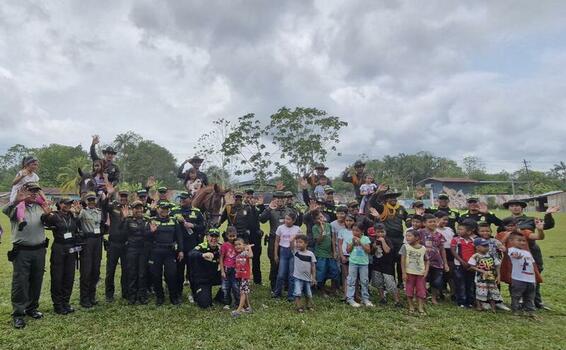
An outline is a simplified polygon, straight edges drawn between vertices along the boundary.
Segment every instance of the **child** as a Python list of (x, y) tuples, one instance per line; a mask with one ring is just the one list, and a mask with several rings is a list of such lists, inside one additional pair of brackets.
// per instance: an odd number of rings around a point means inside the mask
[(190, 168), (187, 173), (187, 179), (185, 182), (185, 187), (187, 191), (188, 192), (193, 196), (195, 195), (202, 186), (202, 180), (198, 178), (198, 170), (195, 168)]
[(453, 238), (451, 242), (451, 252), (455, 259), (454, 262), (455, 266), (454, 275), (454, 279), (456, 290), (456, 302), (458, 306), (471, 308), (474, 303), (475, 297), (474, 279), (475, 275), (474, 271), (470, 271), (468, 261), (475, 252), (474, 240), (470, 237), (474, 234), (477, 224), (474, 220), (467, 219), (458, 224), (458, 236)]
[(355, 219), (352, 215), (348, 214), (344, 221), (345, 228), (339, 231), (338, 235), (339, 257), (341, 268), (342, 283), (344, 296), (343, 300), (345, 301), (347, 298), (347, 281), (349, 265), (349, 254), (347, 250), (347, 241), (351, 240), (353, 236), (352, 229), (355, 224)]
[(424, 303), (426, 298), (426, 278), (429, 268), (429, 263), (425, 247), (420, 244), (418, 235), (414, 232), (410, 231), (405, 234), (406, 243), (400, 248), (402, 274), (408, 302), (409, 313), (414, 313), (415, 309), (414, 302), (416, 296), (418, 311), (420, 314), (425, 315)]
[(435, 216), (431, 214), (424, 214), (424, 222), (425, 228), (418, 231), (420, 243), (425, 246), (429, 263), (428, 279), (431, 289), (431, 301), (434, 306), (438, 303), (438, 296), (444, 285), (443, 276), (444, 272), (448, 270), (448, 265), (444, 248), (445, 239), (440, 232), (436, 231), (437, 225), (437, 221)]
[(360, 224), (358, 225), (353, 225), (352, 232), (353, 237), (346, 241), (347, 245), (346, 251), (349, 253), (349, 268), (347, 284), (347, 302), (353, 307), (360, 307), (361, 305), (354, 300), (355, 291), (356, 287), (356, 283), (359, 277), (361, 288), (361, 298), (362, 304), (368, 307), (374, 307), (373, 303), (369, 299), (369, 293), (368, 288), (369, 280), (368, 276), (369, 254), (371, 250), (371, 243), (369, 238), (363, 234), (364, 226)]
[(440, 210), (434, 214), (437, 219), (437, 231), (441, 233), (445, 240), (444, 243), (444, 248), (447, 262), (448, 266), (448, 271), (445, 270), (444, 275), (444, 283), (445, 281), (444, 289), (446, 289), (446, 285), (448, 285), (453, 298), (455, 298), (455, 286), (453, 281), (454, 261), (454, 257), (452, 254), (450, 247), (451, 242), (455, 234), (451, 227), (447, 226), (449, 222), (449, 214), (444, 211)]
[[(38, 169), (39, 165), (38, 159), (32, 156), (25, 156), (22, 161), (22, 168), (16, 175), (13, 181), (10, 196), (10, 205), (15, 202), (18, 192), (23, 188), (25, 184), (33, 182), (34, 183), (39, 183), (39, 178), (36, 173)], [(18, 224), (18, 231), (22, 231), (27, 224), (25, 217), (25, 201), (21, 201), (16, 206), (16, 217)], [(38, 197), (37, 195), (36, 204), (43, 205), (46, 201), (44, 194), (40, 191)]]
[[(527, 249), (527, 241), (523, 234), (515, 231), (510, 234), (511, 246), (508, 250), (508, 256), (511, 258), (512, 266), (511, 297), (512, 301), (511, 308), (516, 315), (522, 310), (526, 312), (528, 316), (533, 317), (535, 309), (534, 302), (536, 289), (535, 264), (533, 257)], [(522, 307), (521, 305), (522, 298)]]
[(504, 245), (498, 240), (492, 237), (491, 224), (487, 222), (480, 222), (478, 225), (478, 236), (488, 241), (489, 245), (489, 254), (501, 261), (502, 254), (506, 249)]
[(394, 275), (395, 275), (395, 263), (394, 254), (392, 250), (392, 242), (386, 236), (385, 226), (381, 223), (376, 223), (373, 228), (376, 238), (373, 244), (374, 258), (372, 277), (372, 285), (380, 290), (380, 304), (386, 304), (387, 302), (385, 291), (393, 296), (396, 307), (402, 307), (400, 302), (399, 295)]
[[(301, 233), (300, 228), (294, 224), (296, 220), (296, 215), (293, 211), (286, 214), (284, 220), (284, 224), (279, 226), (276, 231), (276, 235), (274, 247), (274, 259), (278, 265), (278, 272), (275, 289), (273, 293), (272, 297), (277, 298), (281, 297), (282, 292), (286, 279), (289, 286), (293, 286), (293, 255), (292, 251), (294, 238)], [(293, 293), (292, 288), (288, 288), (287, 300), (292, 301), (293, 299)]]
[(374, 182), (374, 178), (373, 176), (369, 174), (365, 176), (364, 182), (365, 183), (360, 186), (360, 193), (363, 197), (360, 206), (360, 213), (365, 213), (365, 206), (370, 197), (374, 194), (378, 187), (379, 186), (375, 183)]
[[(300, 234), (294, 237), (294, 247), (293, 272), (294, 282), (290, 285), (289, 290), (294, 285), (294, 291), (295, 303), (297, 311), (301, 313), (304, 312), (304, 309), (313, 310), (311, 285), (316, 285), (316, 258), (313, 252), (307, 250), (308, 239), (306, 235)], [(306, 297), (304, 303), (301, 301), (302, 297)]]
[(489, 303), (493, 312), (495, 312), (497, 303), (503, 302), (498, 286), (499, 283), (500, 261), (497, 256), (493, 256), (490, 251), (490, 244), (489, 240), (482, 238), (477, 238), (473, 241), (476, 248), (476, 252), (468, 261), (471, 270), (476, 271), (475, 282), (475, 287), (476, 307), (478, 311), (483, 311), (483, 303)]
[(224, 309), (230, 309), (231, 300), (234, 304), (240, 299), (239, 290), (236, 281), (236, 269), (235, 271), (236, 257), (237, 253), (234, 246), (235, 241), (237, 237), (237, 231), (235, 227), (229, 226), (225, 234), (225, 240), (220, 249), (220, 253), (219, 266), (221, 273), (222, 280), (221, 287), (223, 294)]
[(335, 239), (332, 233), (332, 226), (327, 222), (323, 213), (319, 213), (318, 217), (315, 218), (315, 224), (312, 229), (313, 239), (315, 243), (314, 253), (317, 261), (316, 265), (317, 269), (316, 275), (317, 277), (317, 286), (320, 291), (324, 293), (325, 285), (327, 279), (331, 279), (331, 288), (330, 293), (334, 294), (337, 290), (339, 273), (335, 258)]
[[(411, 216), (410, 224), (412, 225), (405, 231), (405, 235), (409, 232), (416, 232), (421, 229), (424, 228), (424, 218), (420, 215), (415, 214)], [(407, 240), (406, 242), (405, 238), (403, 243), (407, 243)]]
[(232, 317), (237, 317), (241, 315), (241, 313), (251, 313), (252, 309), (249, 301), (251, 273), (250, 264), (250, 259), (253, 258), (252, 245), (246, 245), (243, 238), (236, 238), (234, 245), (234, 249), (237, 254), (235, 260), (235, 268), (236, 272), (235, 275), (237, 284), (239, 288), (239, 294), (240, 296), (238, 308), (231, 313)]
[(108, 175), (105, 171), (105, 167), (104, 160), (98, 159), (93, 162), (93, 168), (92, 177), (96, 185), (95, 191), (97, 195), (101, 195), (103, 193), (107, 193), (107, 186), (109, 182), (108, 179)]
[(324, 175), (319, 175), (318, 179), (318, 183), (315, 187), (313, 192), (316, 200), (324, 200), (325, 196), (325, 188), (328, 184), (328, 178)]

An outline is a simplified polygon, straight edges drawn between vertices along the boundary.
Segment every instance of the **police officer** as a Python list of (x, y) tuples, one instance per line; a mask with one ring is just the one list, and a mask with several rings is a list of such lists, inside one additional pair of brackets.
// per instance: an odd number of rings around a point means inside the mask
[(468, 209), (459, 215), (459, 224), (468, 218), (477, 222), (486, 222), (492, 224), (496, 226), (501, 226), (501, 221), (496, 215), (489, 211), (487, 207), (484, 203), (480, 203), (478, 197), (471, 197), (467, 199)]
[[(319, 163), (321, 164), (316, 164), (314, 168), (315, 172), (310, 174), (307, 174), (305, 177), (309, 185), (313, 188), (317, 186), (319, 182), (319, 177), (324, 176), (326, 176), (325, 173), (329, 168), (324, 165), (325, 164)], [(327, 177), (328, 181), (327, 183), (328, 185), (332, 185), (332, 183), (331, 179)]]
[(265, 208), (263, 204), (258, 203), (257, 199), (254, 195), (254, 189), (246, 189), (244, 193), (244, 204), (249, 206), (251, 210), (250, 244), (253, 244), (252, 249), (253, 254), (252, 261), (252, 271), (254, 283), (258, 285), (262, 285), (261, 260), (261, 256), (262, 250), (261, 241), (263, 234), (260, 226), (259, 217)]
[(126, 250), (128, 297), (128, 302), (132, 305), (138, 302), (141, 304), (147, 304), (148, 300), (147, 289), (147, 277), (149, 253), (151, 246), (151, 235), (149, 231), (148, 220), (144, 215), (144, 203), (138, 200), (131, 203), (132, 215), (130, 216), (126, 207), (122, 207), (122, 214), (123, 220), (121, 224), (121, 229), (127, 237)]
[[(120, 178), (120, 171), (118, 167), (114, 162), (115, 156), (117, 152), (111, 147), (109, 146), (102, 151), (104, 157), (105, 171), (108, 175), (108, 179), (110, 183), (115, 186), (119, 182)], [(100, 159), (96, 152), (95, 146), (100, 142), (98, 134), (93, 137), (90, 149), (90, 155), (93, 162)]]
[(365, 173), (365, 164), (362, 160), (358, 160), (353, 164), (353, 169), (351, 168), (345, 170), (342, 175), (342, 181), (347, 182), (353, 184), (356, 197), (357, 202), (361, 202), (362, 197), (360, 193), (360, 186), (364, 183)]
[(194, 283), (194, 298), (197, 305), (202, 308), (207, 308), (212, 306), (212, 286), (219, 285), (221, 281), (219, 269), (219, 265), (220, 251), (218, 241), (220, 234), (218, 229), (213, 228), (208, 230), (205, 241), (196, 246), (189, 254), (189, 259), (191, 267), (190, 273), (191, 275), (191, 283)]
[(82, 243), (82, 249), (79, 255), (80, 263), (80, 305), (84, 308), (90, 308), (97, 304), (96, 295), (96, 286), (99, 280), (102, 255), (102, 235), (101, 231), (102, 217), (102, 212), (97, 206), (97, 198), (95, 192), (90, 192), (85, 195), (86, 208), (81, 209), (78, 214), (78, 218), (80, 225), (80, 235)]
[[(180, 206), (176, 206), (172, 209), (171, 214), (179, 223), (183, 238), (183, 259), (177, 262), (177, 286), (180, 296), (182, 296), (183, 285), (186, 276), (190, 283), (189, 274), (189, 263), (188, 254), (198, 243), (202, 242), (203, 237), (204, 237), (205, 225), (204, 217), (199, 209), (192, 206), (192, 197), (190, 193), (186, 192), (182, 192), (178, 195), (181, 201)], [(188, 295), (192, 298), (192, 293)]]
[(168, 289), (170, 300), (173, 305), (178, 305), (182, 303), (176, 281), (177, 277), (177, 270), (176, 261), (181, 261), (183, 258), (183, 238), (181, 229), (179, 223), (169, 215), (170, 213), (171, 204), (167, 202), (162, 202), (158, 204), (157, 216), (150, 221), (149, 225), (153, 240), (149, 262), (152, 275), (152, 279), (154, 290), (156, 297), (156, 305), (160, 306), (164, 303), (163, 278), (164, 273)]
[(425, 213), (434, 214), (439, 211), (445, 211), (448, 216), (448, 225), (456, 233), (456, 224), (459, 220), (460, 214), (458, 210), (453, 209), (449, 207), (449, 197), (446, 193), (442, 193), (438, 195), (438, 207), (432, 207), (425, 209)]
[(198, 156), (194, 156), (189, 159), (184, 161), (180, 166), (178, 170), (177, 177), (185, 183), (187, 180), (188, 175), (188, 171), (184, 171), (184, 168), (187, 163), (191, 164), (193, 168), (197, 171), (197, 178), (200, 179), (204, 186), (208, 186), (209, 184), (208, 179), (206, 174), (200, 171), (200, 168), (204, 160)]
[(284, 219), (287, 214), (293, 212), (291, 209), (285, 206), (285, 197), (284, 192), (280, 191), (273, 192), (273, 199), (267, 208), (263, 211), (259, 217), (259, 220), (262, 224), (269, 221), (270, 227), (270, 232), (268, 237), (266, 237), (268, 241), (268, 255), (270, 262), (270, 272), (269, 276), (271, 289), (273, 292), (276, 283), (278, 270), (278, 265), (274, 258), (275, 238), (275, 234), (278, 227), (284, 223)]
[(107, 255), (105, 285), (105, 290), (106, 302), (110, 303), (114, 301), (115, 284), (114, 279), (117, 266), (119, 261), (121, 269), (121, 294), (123, 299), (127, 299), (127, 293), (128, 289), (127, 280), (126, 244), (127, 237), (122, 229), (121, 224), (123, 217), (123, 209), (128, 207), (128, 197), (129, 193), (126, 191), (120, 191), (118, 195), (118, 201), (112, 201), (113, 188), (109, 189), (108, 197), (102, 200), (102, 209), (110, 219), (110, 225), (108, 229), (108, 240), (105, 244)]
[(149, 216), (151, 215), (151, 204), (153, 200), (153, 199), (149, 197), (149, 194), (147, 189), (141, 189), (143, 190), (138, 190), (136, 193), (137, 196), (137, 200), (142, 202), (143, 206), (144, 215)]
[[(39, 319), (43, 317), (42, 313), (38, 311), (40, 295), (45, 267), (45, 257), (47, 242), (41, 217), (51, 211), (47, 206), (43, 207), (35, 202), (41, 189), (37, 183), (26, 183), (18, 193), (14, 203), (5, 207), (2, 211), (10, 218), (11, 226), (11, 236), (13, 247), (8, 256), (13, 265), (11, 300), (13, 311), (13, 326), (18, 329), (24, 328), (26, 324), (24, 319), (26, 315), (35, 319)], [(18, 221), (16, 217), (16, 205), (25, 200), (25, 216), (27, 224), (22, 230), (18, 230)]]
[(348, 201), (347, 206), (348, 214), (354, 217), (357, 225), (361, 225), (366, 233), (368, 229), (374, 225), (374, 221), (372, 220), (367, 216), (359, 213), (359, 203), (354, 200), (349, 202)]
[(59, 210), (54, 212), (45, 213), (42, 217), (43, 224), (53, 231), (54, 242), (51, 248), (50, 266), (51, 278), (51, 294), (54, 310), (58, 314), (65, 315), (75, 311), (70, 302), (74, 281), (78, 247), (78, 221), (71, 211), (74, 200), (68, 198), (64, 198), (59, 201)]
[(226, 221), (228, 221), (228, 225), (236, 228), (239, 237), (242, 238), (249, 243), (251, 232), (254, 228), (253, 219), (253, 212), (250, 206), (243, 203), (243, 193), (238, 191), (234, 193), (234, 204), (227, 204), (221, 216), (219, 224), (220, 225)]

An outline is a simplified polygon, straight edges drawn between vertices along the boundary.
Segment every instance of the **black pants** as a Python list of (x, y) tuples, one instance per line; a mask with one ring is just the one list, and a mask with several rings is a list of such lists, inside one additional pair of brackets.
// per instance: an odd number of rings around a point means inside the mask
[(393, 241), (392, 244), (392, 250), (394, 261), (396, 272), (397, 284), (401, 284), (403, 280), (402, 278), (401, 257), (399, 254), (399, 252), (403, 243), (402, 241)]
[(261, 263), (261, 256), (262, 250), (261, 241), (261, 237), (252, 237), (251, 242), (254, 246), (252, 248), (253, 255), (252, 262), (252, 269), (253, 279), (254, 283), (258, 284), (262, 284)]
[[(534, 303), (536, 288), (535, 283), (532, 283), (515, 280), (512, 280), (510, 287), (511, 298), (512, 300), (511, 307), (513, 311), (523, 310), (528, 312), (532, 312), (536, 310)], [(522, 300), (522, 306), (521, 303), (521, 298)]]
[(68, 253), (71, 246), (58, 243), (54, 243), (51, 249), (50, 264), (51, 286), (51, 297), (55, 309), (59, 309), (69, 305), (69, 303), (72, 292), (74, 281), (77, 258), (77, 253)]
[(91, 237), (86, 239), (85, 244), (79, 256), (80, 262), (80, 304), (88, 304), (94, 302), (96, 299), (96, 286), (99, 280), (102, 254), (102, 237)]
[(185, 279), (186, 277), (192, 287), (191, 278), (189, 272), (190, 267), (189, 266), (188, 252), (184, 252), (184, 256), (183, 259), (177, 262), (176, 286), (179, 296), (182, 296), (184, 285)]
[[(194, 296), (195, 303), (202, 308), (207, 308), (212, 306), (213, 302), (212, 294), (212, 290), (213, 284), (211, 283), (195, 283)], [(220, 288), (217, 292), (216, 296), (213, 298), (217, 302), (222, 303), (223, 297), (222, 289)]]
[(115, 284), (114, 282), (116, 269), (119, 261), (121, 268), (121, 288), (122, 298), (126, 299), (128, 290), (127, 279), (126, 247), (125, 243), (109, 242), (108, 246), (106, 267), (105, 290), (106, 298), (114, 298)]
[(269, 236), (268, 247), (268, 256), (270, 263), (270, 271), (269, 276), (271, 291), (274, 291), (276, 286), (278, 271), (278, 265), (276, 261), (274, 259), (275, 239), (275, 235), (271, 235)]
[(138, 247), (128, 246), (126, 256), (127, 275), (128, 293), (128, 300), (133, 302), (137, 300), (142, 301), (147, 300), (147, 271), (149, 255), (149, 248), (142, 246)]
[(151, 265), (152, 279), (155, 294), (157, 299), (164, 299), (164, 293), (162, 279), (164, 273), (170, 299), (173, 301), (177, 298), (178, 292), (176, 280), (177, 280), (177, 268), (175, 251), (171, 248), (153, 248), (150, 254), (149, 264)]
[(23, 316), (25, 311), (36, 310), (39, 306), (39, 301), (45, 267), (45, 260), (46, 248), (41, 248), (34, 250), (20, 250), (16, 258), (13, 262), (13, 273), (12, 282), (11, 299), (13, 310), (13, 316)]

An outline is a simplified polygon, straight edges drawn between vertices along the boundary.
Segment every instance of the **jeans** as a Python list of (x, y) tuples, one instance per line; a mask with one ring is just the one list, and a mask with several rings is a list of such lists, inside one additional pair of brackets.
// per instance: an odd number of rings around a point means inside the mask
[(298, 279), (294, 279), (294, 296), (297, 297), (303, 297), (312, 298), (311, 282)]
[(469, 305), (473, 305), (475, 300), (475, 287), (474, 282), (475, 272), (466, 270), (461, 266), (455, 266), (454, 275), (454, 279), (456, 290), (456, 301), (459, 306), (463, 305), (467, 306)]
[(350, 262), (349, 267), (349, 272), (347, 280), (347, 302), (353, 302), (356, 288), (356, 282), (359, 276), (361, 287), (361, 294), (362, 302), (366, 302), (369, 301), (369, 296), (368, 287), (369, 283), (368, 270), (368, 265), (360, 265)]
[(430, 267), (428, 275), (428, 281), (431, 287), (436, 289), (441, 291), (444, 285), (443, 274), (444, 276), (444, 270), (439, 268)]
[(226, 268), (226, 278), (222, 280), (221, 286), (223, 294), (223, 303), (226, 305), (230, 305), (232, 302), (237, 304), (240, 299), (239, 286), (235, 277), (236, 273), (235, 268)]
[(316, 268), (316, 273), (317, 283), (319, 287), (323, 287), (327, 279), (334, 281), (339, 280), (339, 272), (336, 260), (332, 258), (321, 258), (317, 257)]
[(279, 254), (279, 266), (276, 285), (274, 292), (274, 295), (278, 297), (281, 295), (285, 281), (288, 280), (288, 285), (289, 285), (287, 298), (289, 299), (293, 298), (293, 290), (292, 286), (294, 286), (293, 269), (294, 271), (294, 259), (293, 254), (290, 248), (280, 247)]

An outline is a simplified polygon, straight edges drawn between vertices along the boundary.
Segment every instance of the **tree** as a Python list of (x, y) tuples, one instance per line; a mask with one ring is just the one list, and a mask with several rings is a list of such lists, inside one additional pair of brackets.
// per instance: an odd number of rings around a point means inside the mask
[(57, 180), (60, 188), (63, 192), (76, 192), (78, 183), (81, 179), (78, 173), (78, 169), (81, 168), (85, 172), (89, 172), (91, 169), (91, 164), (89, 160), (86, 155), (80, 155), (82, 156), (75, 157), (69, 160), (67, 164), (59, 169), (59, 172), (57, 176)]
[(28, 148), (25, 146), (20, 144), (16, 144), (8, 149), (6, 153), (0, 157), (0, 191), (9, 191), (11, 187), (11, 184), (17, 172), (21, 167), (21, 162), (24, 157), (33, 153), (33, 149)]
[(215, 165), (213, 165), (207, 168), (207, 174), (209, 182), (209, 183), (213, 184), (214, 183), (221, 184), (223, 188), (228, 188), (231, 184), (231, 182), (230, 173), (224, 169), (221, 168)]
[(226, 171), (229, 171), (228, 167), (229, 163), (223, 150), (223, 144), (224, 142), (233, 130), (232, 122), (223, 118), (221, 118), (214, 121), (213, 122), (214, 127), (210, 130), (202, 134), (198, 139), (194, 147), (194, 150), (197, 155), (205, 159), (209, 166), (214, 165)]
[(233, 165), (235, 169), (234, 174), (238, 176), (248, 174), (252, 174), (260, 187), (264, 187), (269, 178), (273, 175), (272, 166), (273, 162), (271, 158), (272, 154), (268, 151), (263, 139), (268, 135), (268, 128), (259, 121), (254, 114), (247, 114), (239, 118), (222, 144), (222, 150), (227, 164)]
[(56, 187), (60, 185), (60, 181), (57, 176), (61, 173), (61, 169), (66, 167), (71, 159), (83, 157), (87, 157), (87, 154), (80, 145), (75, 147), (56, 144), (51, 144), (51, 145), (43, 147), (35, 151), (35, 156), (38, 158), (40, 165), (38, 172), (38, 177), (39, 175), (41, 185), (47, 187)]
[(128, 154), (126, 158), (121, 160), (119, 164), (129, 169), (128, 173), (122, 176), (122, 181), (132, 184), (140, 183), (144, 184), (149, 176), (154, 176), (163, 182), (164, 185), (173, 188), (179, 186), (176, 176), (176, 161), (172, 154), (165, 148), (149, 140), (143, 140), (135, 145), (129, 145)]
[(293, 192), (293, 194), (297, 194), (297, 189), (298, 191), (297, 184), (298, 180), (296, 175), (293, 174), (287, 167), (283, 166), (282, 165), (279, 171), (280, 175), (275, 181), (283, 183), (285, 190)]
[(279, 170), (283, 165), (291, 166), (297, 176), (303, 175), (313, 168), (316, 163), (326, 162), (329, 152), (336, 152), (336, 146), (340, 141), (340, 130), (349, 124), (334, 116), (328, 116), (325, 111), (314, 108), (308, 108), (298, 107), (293, 110), (283, 107), (270, 117), (271, 121), (268, 128), (268, 134), (272, 138), (272, 142), (279, 150), (281, 159), (285, 159), (287, 163), (279, 162), (274, 163)]
[(486, 174), (485, 166), (479, 157), (472, 156), (468, 156), (463, 159), (463, 168), (464, 172), (469, 178), (479, 180)]
[(120, 168), (122, 177), (127, 177), (128, 171), (129, 171), (128, 164), (128, 157), (131, 152), (136, 148), (143, 139), (141, 136), (131, 131), (125, 132), (127, 133), (118, 134), (115, 138), (113, 142), (113, 146), (117, 152), (117, 163)]
[(554, 165), (553, 169), (552, 170), (551, 168), (550, 175), (555, 177), (561, 180), (563, 182), (561, 183), (566, 183), (566, 164), (564, 161), (560, 161), (559, 163)]

